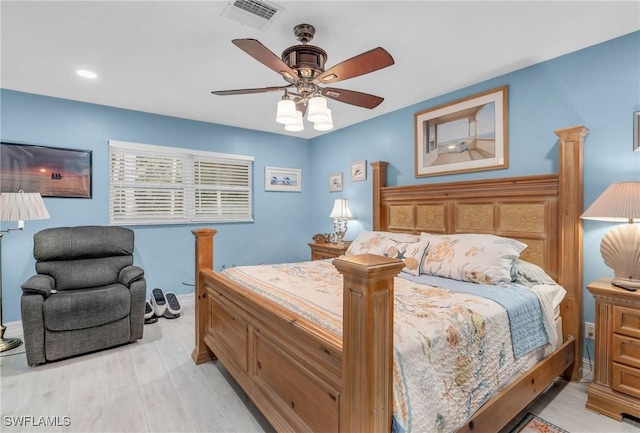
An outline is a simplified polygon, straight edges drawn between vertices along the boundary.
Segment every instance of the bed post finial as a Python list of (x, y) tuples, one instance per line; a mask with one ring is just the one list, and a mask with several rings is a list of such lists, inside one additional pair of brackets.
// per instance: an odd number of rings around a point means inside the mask
[(207, 311), (206, 292), (200, 274), (200, 269), (213, 269), (213, 238), (217, 232), (216, 230), (207, 228), (191, 230), (195, 237), (195, 273), (196, 277), (195, 286), (195, 348), (191, 355), (194, 362), (198, 364), (217, 359), (213, 353), (204, 342), (204, 334), (206, 327)]
[(393, 403), (393, 377), (394, 277), (402, 270), (404, 263), (400, 260), (374, 255), (359, 255), (357, 256), (343, 256), (334, 260), (333, 264), (343, 276), (344, 291), (343, 296), (343, 343), (342, 366), (342, 394), (340, 400), (340, 431), (352, 433), (390, 432)]
[(583, 152), (584, 140), (589, 131), (586, 127), (581, 125), (573, 127), (556, 130), (556, 134), (559, 138), (559, 200), (560, 248), (558, 268), (560, 270), (558, 283), (566, 289), (567, 293), (561, 305), (563, 312), (563, 328), (565, 342), (570, 334), (575, 338), (575, 362), (571, 369), (564, 373), (574, 381), (582, 378), (583, 328), (583, 237), (582, 222), (579, 218), (583, 211)]

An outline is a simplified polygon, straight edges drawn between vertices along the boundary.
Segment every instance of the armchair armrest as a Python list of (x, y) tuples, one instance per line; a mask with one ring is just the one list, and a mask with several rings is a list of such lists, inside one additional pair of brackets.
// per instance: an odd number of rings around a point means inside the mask
[(135, 281), (139, 280), (144, 278), (144, 271), (140, 267), (133, 265), (124, 268), (120, 271), (119, 276), (119, 283), (120, 283), (128, 287)]
[(46, 298), (56, 291), (54, 290), (55, 284), (54, 278), (48, 275), (40, 274), (31, 277), (25, 282), (21, 286), (23, 293), (34, 293), (43, 295), (45, 299)]

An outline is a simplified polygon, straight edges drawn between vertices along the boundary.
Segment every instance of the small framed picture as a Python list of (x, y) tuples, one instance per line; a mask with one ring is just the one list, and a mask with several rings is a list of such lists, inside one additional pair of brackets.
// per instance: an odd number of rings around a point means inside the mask
[(352, 182), (359, 181), (366, 181), (366, 160), (362, 160), (360, 161), (356, 161), (351, 163), (350, 168), (350, 176)]
[(634, 112), (633, 121), (634, 128), (633, 131), (633, 139), (634, 151), (639, 152), (640, 152), (640, 111), (636, 111), (638, 112)]
[(343, 190), (343, 174), (341, 173), (337, 173), (335, 174), (331, 174), (329, 177), (329, 192), (338, 192)]
[(272, 167), (265, 167), (265, 191), (299, 192), (301, 191), (302, 178), (301, 169)]

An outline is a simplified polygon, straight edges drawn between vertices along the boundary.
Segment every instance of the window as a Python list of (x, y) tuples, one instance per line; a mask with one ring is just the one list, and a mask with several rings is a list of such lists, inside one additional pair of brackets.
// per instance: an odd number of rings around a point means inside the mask
[(207, 223), (214, 222), (253, 222), (252, 191), (253, 157), (116, 141), (109, 141), (109, 213), (110, 223), (115, 225)]

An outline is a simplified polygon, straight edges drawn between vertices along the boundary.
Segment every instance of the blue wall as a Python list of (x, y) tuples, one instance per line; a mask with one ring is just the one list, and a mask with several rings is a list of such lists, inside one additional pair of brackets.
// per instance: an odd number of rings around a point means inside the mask
[[(352, 239), (359, 230), (371, 228), (371, 189), (370, 166), (365, 182), (350, 182), (349, 162), (365, 159), (369, 162), (381, 160), (389, 162), (389, 184), (394, 185), (469, 180), (474, 179), (552, 173), (557, 171), (557, 138), (553, 130), (585, 124), (590, 130), (585, 147), (585, 206), (590, 205), (605, 188), (616, 180), (640, 180), (640, 152), (632, 153), (632, 113), (640, 110), (640, 31), (629, 35), (446, 94), (307, 141), (290, 137), (2, 90), (2, 140), (94, 150), (94, 196), (92, 200), (66, 199), (44, 199), (52, 216), (50, 220), (28, 222), (26, 231), (5, 236), (3, 242), (4, 320), (19, 320), (19, 284), (33, 272), (32, 235), (41, 228), (64, 225), (108, 224), (106, 143), (110, 139), (255, 155), (255, 224), (228, 224), (217, 226), (220, 231), (216, 238), (216, 266), (237, 264), (303, 260), (309, 256), (307, 243), (314, 232), (332, 232), (332, 222), (328, 217), (334, 198), (348, 197), (356, 220), (350, 222), (346, 239)], [(414, 153), (413, 116), (416, 112), (503, 85), (509, 85), (509, 146), (510, 164), (508, 169), (418, 179), (414, 178)], [(192, 226), (136, 227), (136, 262), (146, 269), (149, 286), (184, 293), (192, 289), (181, 284), (193, 280)], [(584, 221), (584, 283), (613, 273), (603, 263), (599, 253), (600, 239), (612, 226), (606, 223)], [(303, 193), (264, 193), (264, 165), (303, 168)], [(344, 190), (339, 193), (328, 193), (328, 175), (344, 172)], [(589, 293), (585, 291), (585, 320), (594, 321), (594, 304)]]

